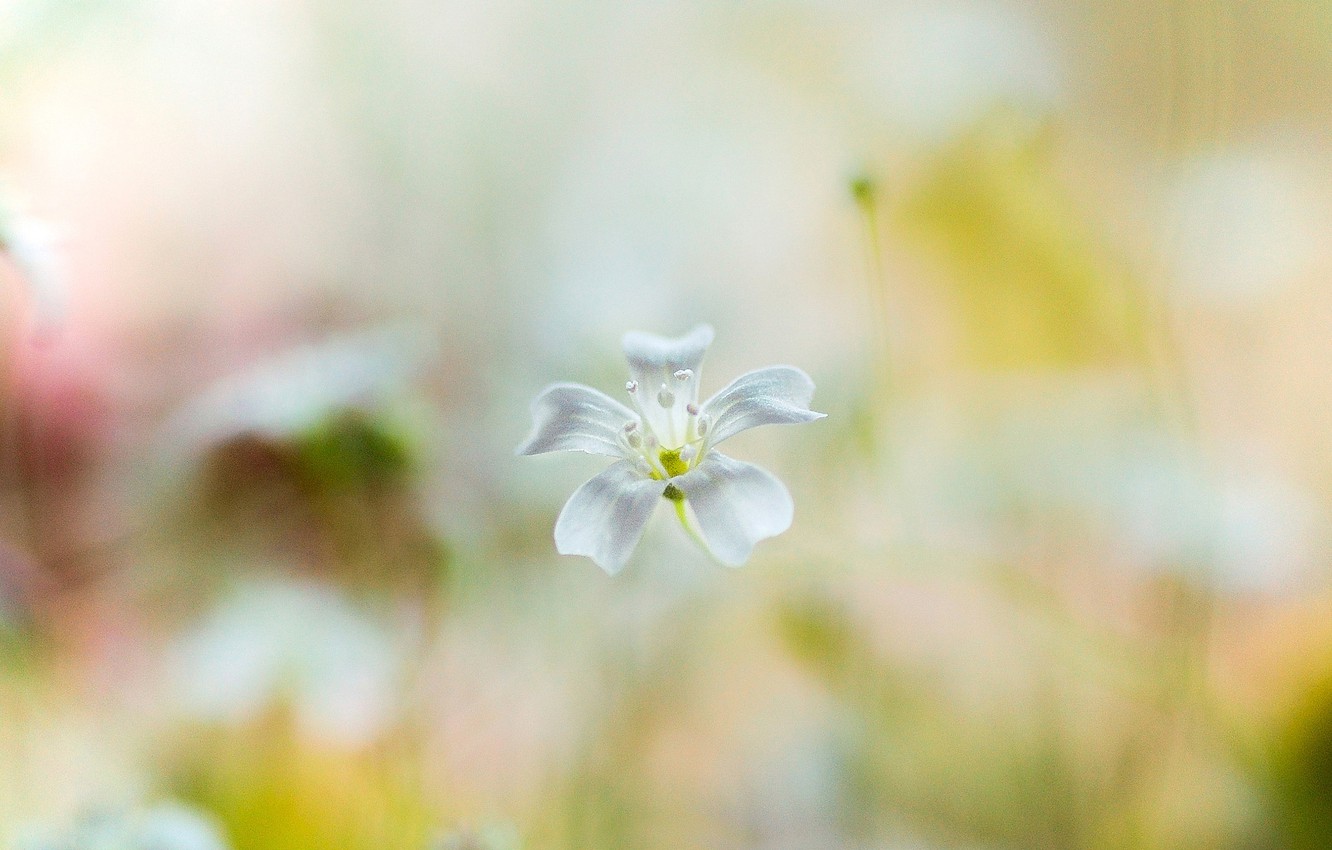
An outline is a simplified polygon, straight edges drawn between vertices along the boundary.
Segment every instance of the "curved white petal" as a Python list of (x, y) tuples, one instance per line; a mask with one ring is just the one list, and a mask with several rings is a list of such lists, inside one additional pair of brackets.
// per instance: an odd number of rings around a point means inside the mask
[(625, 356), (629, 364), (632, 376), (642, 386), (655, 392), (661, 383), (670, 384), (675, 371), (687, 369), (697, 372), (704, 356), (714, 337), (714, 330), (709, 324), (698, 324), (682, 337), (668, 338), (633, 330), (625, 334), (622, 343)]
[(569, 499), (557, 519), (554, 534), (557, 551), (563, 554), (588, 556), (609, 574), (615, 574), (624, 566), (642, 534), (644, 528), (662, 495), (667, 482), (646, 477), (633, 461), (625, 460), (614, 464), (582, 485)]
[(710, 420), (707, 438), (709, 445), (714, 445), (744, 430), (761, 425), (804, 423), (822, 418), (826, 415), (808, 409), (814, 392), (814, 383), (804, 371), (790, 366), (772, 366), (750, 372), (740, 376), (708, 400), (703, 406), (703, 412)]
[(758, 466), (738, 461), (714, 451), (709, 453), (698, 466), (684, 475), (671, 479), (671, 483), (685, 494), (688, 505), (692, 508), (701, 533), (712, 553), (723, 563), (735, 566), (746, 562), (757, 542), (784, 532), (791, 525), (794, 506), (787, 488), (775, 477)]
[(545, 388), (532, 403), (533, 429), (526, 441), (515, 452), (523, 456), (555, 451), (577, 451), (614, 456), (624, 456), (619, 437), (626, 422), (638, 420), (638, 415), (626, 407), (598, 390), (577, 383), (556, 383)]
[[(637, 331), (627, 332), (623, 339), (623, 350), (629, 365), (631, 376), (638, 386), (638, 402), (648, 424), (665, 444), (682, 445), (687, 421), (686, 405), (697, 402), (702, 359), (714, 338), (714, 328), (705, 324), (698, 324), (682, 337), (668, 338)], [(692, 376), (682, 381), (674, 376), (682, 370), (687, 370)], [(670, 397), (659, 396), (664, 385)]]

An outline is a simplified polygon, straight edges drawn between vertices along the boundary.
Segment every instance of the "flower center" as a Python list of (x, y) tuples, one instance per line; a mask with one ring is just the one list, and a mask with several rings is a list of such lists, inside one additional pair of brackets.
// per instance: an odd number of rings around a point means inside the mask
[[(706, 437), (710, 423), (697, 404), (698, 389), (695, 373), (687, 368), (670, 373), (671, 382), (662, 382), (654, 392), (631, 379), (625, 387), (641, 417), (625, 424), (621, 445), (644, 459), (653, 478), (668, 479), (683, 475), (699, 462), (706, 450)], [(670, 487), (666, 498), (682, 497), (677, 488)]]
[(684, 474), (689, 468), (689, 463), (681, 458), (682, 449), (662, 449), (659, 453), (659, 459), (663, 468), (669, 477), (673, 477)]

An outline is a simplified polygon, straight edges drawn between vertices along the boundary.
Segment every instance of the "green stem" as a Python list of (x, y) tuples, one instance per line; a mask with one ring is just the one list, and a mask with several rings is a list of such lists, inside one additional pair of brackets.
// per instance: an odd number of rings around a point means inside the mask
[(706, 551), (710, 551), (706, 543), (699, 532), (695, 529), (689, 520), (686, 508), (686, 502), (684, 499), (674, 500), (675, 509), (682, 526), (694, 541)]

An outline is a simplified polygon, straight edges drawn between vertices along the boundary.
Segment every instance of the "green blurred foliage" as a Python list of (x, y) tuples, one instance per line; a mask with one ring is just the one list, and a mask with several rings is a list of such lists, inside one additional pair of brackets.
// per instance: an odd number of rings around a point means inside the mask
[[(939, 846), (1122, 850), (1146, 848), (1249, 848), (1262, 846), (1264, 832), (1247, 812), (1224, 809), (1243, 796), (1228, 785), (1227, 754), (1166, 744), (1177, 728), (1174, 701), (1155, 703), (1125, 693), (1094, 657), (1066, 651), (1084, 641), (1066, 635), (1050, 646), (1017, 644), (1011, 668), (995, 681), (1003, 686), (1003, 699), (962, 698), (927, 670), (892, 657), (872, 642), (850, 607), (821, 592), (803, 592), (784, 600), (776, 611), (778, 631), (794, 656), (838, 701), (845, 715), (840, 737), (843, 816), (848, 830), (867, 839), (903, 831), (939, 842)], [(1187, 734), (1215, 735), (1200, 717), (1187, 726)], [(1157, 670), (1144, 675), (1155, 683)]]
[(420, 452), (410, 431), (388, 416), (354, 411), (341, 411), (326, 417), (309, 430), (279, 440), (242, 433), (210, 450), (195, 481), (198, 497), (187, 501), (188, 512), (182, 522), (204, 532), (203, 549), (249, 549), (262, 555), (296, 552), (299, 565), (342, 577), (364, 587), (435, 587), (447, 574), (451, 557), (446, 541), (424, 514), (418, 501), (417, 480), (421, 471)]
[(308, 432), (298, 435), (295, 441), (294, 451), (301, 474), (312, 489), (361, 492), (406, 483), (417, 466), (409, 437), (391, 422), (354, 412), (348, 412), (326, 419)]
[(844, 780), (847, 784), (846, 816), (856, 830), (869, 838), (895, 825), (907, 825), (912, 832), (950, 841), (962, 840), (1003, 847), (1054, 848), (1080, 846), (1077, 830), (1087, 828), (1079, 814), (1080, 790), (1073, 768), (1057, 737), (1049, 736), (1042, 717), (1015, 705), (998, 717), (974, 716), (952, 704), (929, 678), (893, 663), (871, 648), (848, 613), (830, 600), (813, 596), (788, 603), (779, 612), (779, 626), (789, 646), (847, 707), (854, 721), (843, 742)]
[(1292, 847), (1298, 850), (1332, 847), (1332, 655), (1324, 654), (1309, 659), (1309, 673), (1273, 731), (1266, 769), (1269, 773), (1270, 792), (1278, 820)]
[(548, 803), (536, 820), (529, 845), (554, 850), (609, 850), (626, 847), (661, 850), (694, 844), (701, 819), (691, 816), (687, 795), (662, 784), (651, 770), (651, 756), (659, 734), (670, 725), (675, 713), (687, 703), (693, 654), (700, 648), (687, 626), (694, 624), (695, 616), (683, 615), (673, 625), (686, 626), (649, 643), (649, 647), (620, 647), (610, 652), (600, 669), (600, 697), (590, 738), (580, 747), (578, 756), (552, 786)]

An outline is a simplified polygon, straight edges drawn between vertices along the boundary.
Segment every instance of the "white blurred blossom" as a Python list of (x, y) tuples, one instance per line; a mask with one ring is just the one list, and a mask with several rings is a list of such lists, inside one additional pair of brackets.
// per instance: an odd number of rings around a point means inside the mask
[(57, 225), (45, 219), (33, 216), (16, 207), (0, 202), (0, 259), (7, 259), (17, 276), (25, 286), (32, 303), (34, 322), (39, 331), (48, 330), (59, 323), (66, 310), (67, 271), (64, 254), (65, 235)]
[(522, 844), (517, 831), (511, 824), (491, 824), (475, 830), (467, 829), (452, 832), (445, 836), (432, 846), (431, 850), (521, 850)]
[(403, 659), (385, 627), (330, 587), (313, 583), (271, 579), (244, 583), (175, 644), (171, 657), (180, 708), (190, 716), (236, 724), (252, 720), (280, 700), (287, 700), (304, 732), (326, 741), (355, 747), (374, 739), (394, 717), (396, 689)]
[(997, 105), (1017, 106), (1044, 112), (1057, 103), (1063, 86), (1063, 73), (1055, 51), (1043, 32), (1018, 9), (998, 3), (969, 0), (946, 0), (932, 3), (899, 3), (889, 6), (877, 27), (870, 28), (865, 76), (871, 94), (882, 102), (889, 117), (929, 142), (950, 136)]
[(33, 830), (33, 834), (19, 841), (16, 850), (227, 850), (228, 845), (213, 822), (195, 810), (174, 804), (161, 804), (141, 811), (108, 810), (86, 813), (65, 830)]
[(1065, 527), (1102, 535), (1122, 564), (1146, 572), (1170, 571), (1230, 592), (1280, 592), (1298, 588), (1314, 576), (1320, 542), (1328, 532), (1313, 495), (1271, 464), (1254, 459), (1251, 446), (1222, 444), (1212, 458), (1135, 410), (1133, 402), (1113, 391), (1086, 389), (1063, 398), (1026, 402), (971, 428), (936, 418), (912, 420), (910, 444), (903, 451), (903, 472), (912, 498), (928, 521), (923, 533), (949, 549), (964, 547), (984, 556), (999, 556), (1028, 543), (1027, 517), (1050, 515), (1062, 517), (1061, 526), (1039, 525), (1039, 533), (1059, 533)]
[(186, 404), (166, 425), (167, 441), (172, 457), (200, 452), (235, 436), (252, 435), (277, 440), (290, 438), (316, 426), (331, 415), (346, 410), (373, 409), (385, 403), (420, 371), (434, 350), (425, 334), (413, 328), (391, 326), (340, 336), (322, 343), (300, 346), (219, 381)]
[(1317, 262), (1328, 255), (1322, 235), (1332, 223), (1332, 216), (1311, 175), (1294, 157), (1235, 150), (1195, 158), (1184, 165), (1168, 195), (1164, 237), (1171, 254), (1178, 282), (1189, 295), (1218, 304), (1242, 303), (1275, 293), (1315, 267)]

